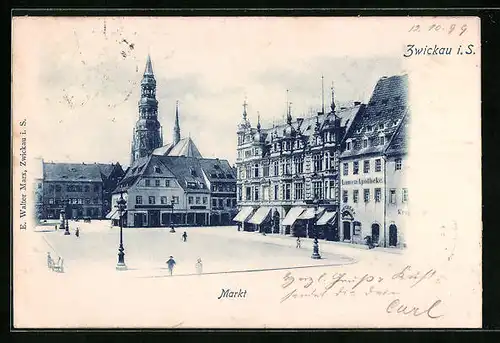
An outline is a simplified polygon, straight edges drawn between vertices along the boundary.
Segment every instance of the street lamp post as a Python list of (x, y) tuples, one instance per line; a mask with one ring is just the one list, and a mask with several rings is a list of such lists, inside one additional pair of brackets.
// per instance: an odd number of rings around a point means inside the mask
[(67, 218), (66, 210), (68, 201), (65, 198), (63, 201), (63, 206), (64, 208), (62, 212), (62, 228), (66, 229), (65, 230), (64, 235), (70, 235), (68, 219)]
[(315, 197), (313, 201), (314, 207), (314, 233), (313, 252), (311, 256), (312, 259), (321, 259), (321, 255), (319, 254), (319, 250), (318, 235), (316, 222), (317, 222), (318, 202), (319, 202), (317, 198)]
[(116, 270), (126, 270), (127, 268), (124, 258), (123, 235), (123, 213), (126, 207), (126, 201), (123, 197), (123, 193), (120, 194), (120, 198), (117, 202), (117, 205), (119, 213), (120, 227), (120, 238), (118, 258), (118, 262), (116, 266)]
[(176, 232), (174, 226), (173, 218), (174, 214), (174, 205), (175, 201), (173, 197), (172, 196), (171, 203), (171, 214), (170, 221), (171, 227), (170, 231), (171, 233), (175, 233)]

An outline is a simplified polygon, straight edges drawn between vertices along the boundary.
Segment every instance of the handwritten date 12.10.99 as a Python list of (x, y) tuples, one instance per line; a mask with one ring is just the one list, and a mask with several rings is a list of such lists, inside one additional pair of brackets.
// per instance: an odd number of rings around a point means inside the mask
[(456, 24), (444, 25), (434, 24), (427, 26), (416, 24), (415, 24), (407, 31), (410, 32), (441, 32), (446, 33), (449, 35), (454, 34), (458, 34), (458, 36), (461, 36), (467, 32), (467, 24), (464, 24), (459, 27), (458, 28)]

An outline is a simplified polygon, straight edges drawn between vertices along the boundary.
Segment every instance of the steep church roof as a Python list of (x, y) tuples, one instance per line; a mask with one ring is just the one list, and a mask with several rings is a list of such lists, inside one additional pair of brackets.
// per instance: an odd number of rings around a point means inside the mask
[(152, 65), (151, 59), (149, 54), (148, 53), (146, 64), (144, 75), (154, 75)]
[(189, 157), (202, 158), (202, 156), (192, 139), (190, 137), (186, 138), (180, 139), (178, 143), (174, 145), (171, 143), (163, 146), (154, 150), (152, 154), (159, 156), (184, 156)]
[(202, 158), (202, 156), (198, 149), (191, 138), (189, 136), (188, 138), (184, 138), (179, 141), (170, 151), (168, 155), (171, 156), (182, 156), (191, 157)]

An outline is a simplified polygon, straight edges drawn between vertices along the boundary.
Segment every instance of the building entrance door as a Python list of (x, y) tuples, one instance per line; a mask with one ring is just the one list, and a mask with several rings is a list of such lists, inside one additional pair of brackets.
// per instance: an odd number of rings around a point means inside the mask
[(149, 218), (148, 223), (150, 224), (147, 226), (152, 227), (159, 227), (160, 225), (160, 211), (158, 210), (151, 210), (149, 211), (148, 212)]
[(372, 240), (373, 244), (378, 244), (379, 242), (379, 240), (380, 228), (378, 224), (372, 224)]
[(397, 229), (396, 225), (392, 224), (389, 227), (389, 246), (397, 247)]
[(135, 213), (134, 216), (134, 227), (142, 227), (144, 223), (143, 216), (143, 214), (141, 213)]
[(351, 227), (350, 222), (346, 221), (344, 221), (343, 224), (343, 239), (346, 240), (350, 240), (351, 238)]

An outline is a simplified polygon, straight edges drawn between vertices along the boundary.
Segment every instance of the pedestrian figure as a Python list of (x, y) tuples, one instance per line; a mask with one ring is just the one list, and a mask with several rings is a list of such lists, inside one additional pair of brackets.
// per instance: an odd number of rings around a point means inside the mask
[(47, 265), (49, 269), (52, 269), (53, 264), (53, 260), (50, 254), (50, 252), (47, 252)]
[(58, 228), (57, 227), (57, 223), (55, 226), (55, 230), (56, 232)]
[(373, 249), (375, 247), (372, 241), (372, 240), (371, 236), (366, 236), (365, 239), (367, 245), (369, 249)]
[(167, 266), (168, 264), (169, 274), (172, 275), (173, 271), (173, 269), (176, 263), (174, 259), (173, 260), (173, 256), (171, 256), (170, 255), (169, 260), (166, 261)]
[(202, 270), (203, 266), (202, 267), (202, 262), (201, 258), (198, 258), (197, 262), (195, 266), (196, 272), (198, 274), (202, 274)]
[(79, 229), (77, 226), (75, 233), (76, 237), (79, 237)]
[(188, 241), (187, 240), (187, 234), (185, 230), (182, 236), (184, 242)]
[(301, 242), (300, 237), (297, 237), (296, 244), (296, 248), (301, 248)]

